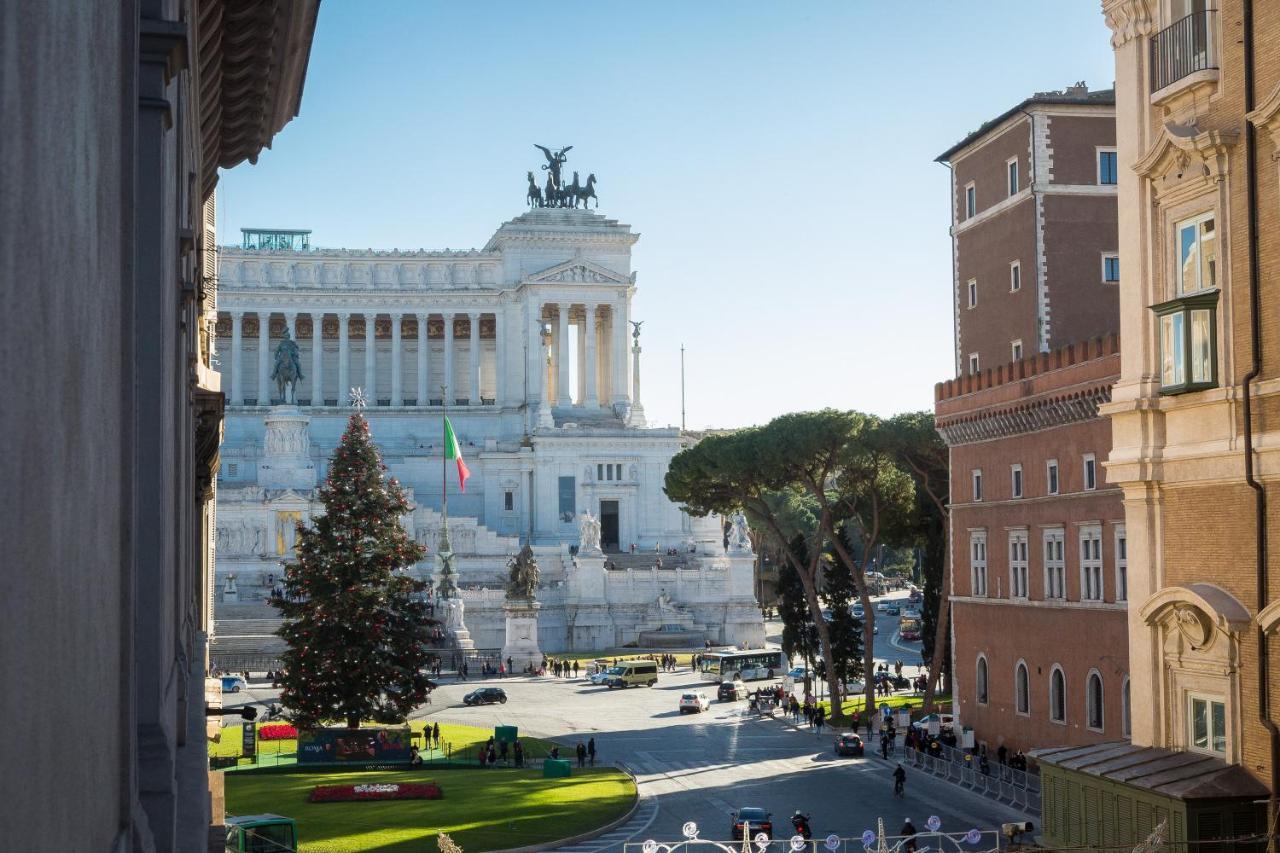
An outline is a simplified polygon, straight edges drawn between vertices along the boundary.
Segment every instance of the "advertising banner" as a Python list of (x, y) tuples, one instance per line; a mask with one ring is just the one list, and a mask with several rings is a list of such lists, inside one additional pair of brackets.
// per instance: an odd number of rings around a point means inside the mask
[(252, 721), (246, 721), (242, 726), (242, 756), (251, 756), (255, 755), (256, 749), (256, 724)]
[(299, 732), (298, 747), (298, 764), (342, 764), (365, 765), (406, 764), (410, 761), (410, 730), (406, 728), (364, 728), (356, 730), (341, 728), (332, 728)]

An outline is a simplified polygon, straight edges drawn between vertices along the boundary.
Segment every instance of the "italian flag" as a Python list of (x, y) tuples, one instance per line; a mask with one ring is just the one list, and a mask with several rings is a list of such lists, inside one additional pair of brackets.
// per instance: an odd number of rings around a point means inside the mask
[(456, 460), (460, 493), (465, 493), (465, 484), (470, 475), (469, 470), (464, 460), (459, 442), (449, 419), (445, 417), (444, 421), (445, 459)]

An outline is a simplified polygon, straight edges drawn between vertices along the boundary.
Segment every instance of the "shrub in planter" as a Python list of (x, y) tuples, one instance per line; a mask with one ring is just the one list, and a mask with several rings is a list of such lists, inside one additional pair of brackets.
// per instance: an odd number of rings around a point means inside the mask
[(441, 799), (443, 795), (440, 787), (434, 782), (428, 783), (369, 783), (353, 785), (325, 785), (315, 786), (307, 799), (311, 802), (339, 802), (412, 799)]
[(258, 739), (262, 741), (277, 740), (296, 740), (298, 736), (297, 728), (287, 723), (273, 723), (262, 725), (258, 731)]

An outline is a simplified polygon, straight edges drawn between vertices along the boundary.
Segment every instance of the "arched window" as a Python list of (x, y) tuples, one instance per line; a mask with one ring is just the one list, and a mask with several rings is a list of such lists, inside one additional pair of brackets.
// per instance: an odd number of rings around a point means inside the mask
[(1104, 730), (1104, 707), (1103, 684), (1100, 674), (1096, 670), (1090, 672), (1087, 680), (1086, 699), (1086, 716), (1088, 728), (1099, 731)]
[(1051, 672), (1050, 683), (1050, 716), (1052, 721), (1062, 723), (1066, 721), (1065, 675), (1060, 667), (1055, 664)]
[(987, 661), (984, 655), (979, 655), (977, 661), (976, 684), (976, 700), (978, 704), (984, 705), (988, 704), (988, 666)]
[(1128, 676), (1123, 680), (1121, 701), (1122, 703), (1122, 735), (1125, 737), (1131, 737), (1131, 718), (1130, 695), (1130, 682)]
[(1029, 714), (1029, 681), (1028, 668), (1024, 662), (1019, 661), (1015, 671), (1015, 696), (1017, 713), (1024, 714)]

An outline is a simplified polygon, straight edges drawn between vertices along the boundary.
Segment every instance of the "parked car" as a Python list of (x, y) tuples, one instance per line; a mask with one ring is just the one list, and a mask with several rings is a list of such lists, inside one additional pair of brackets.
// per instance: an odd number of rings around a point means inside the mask
[(796, 681), (802, 681), (806, 676), (808, 669), (803, 666), (797, 666), (788, 671), (787, 676)]
[(861, 680), (852, 680), (845, 683), (844, 690), (846, 696), (856, 696), (861, 695), (865, 692), (866, 688), (865, 682)]
[(748, 689), (744, 683), (740, 681), (728, 681), (726, 682), (721, 682), (717, 691), (717, 700), (722, 701), (730, 702), (744, 699), (748, 694)]
[(860, 757), (864, 755), (864, 744), (861, 738), (857, 734), (849, 732), (839, 735), (836, 739), (834, 745), (835, 754), (838, 756), (858, 756)]
[(772, 839), (773, 835), (773, 828), (771, 820), (771, 814), (761, 808), (751, 807), (745, 807), (729, 814), (733, 821), (731, 835), (732, 840), (741, 840), (745, 837), (752, 838), (761, 833)]
[(245, 689), (248, 685), (244, 678), (240, 676), (221, 676), (221, 688), (223, 693), (238, 693), (241, 689)]
[(891, 604), (884, 609), (884, 613), (889, 616), (900, 616), (901, 612), (901, 608), (895, 604)]
[(618, 666), (610, 669), (609, 674), (603, 683), (611, 689), (615, 687), (623, 688), (634, 685), (651, 687), (657, 684), (658, 678), (657, 662), (651, 660), (631, 660), (620, 662)]
[(463, 703), (468, 706), (492, 704), (496, 703), (504, 705), (507, 701), (507, 696), (502, 688), (494, 687), (483, 687), (469, 693), (463, 697)]
[(939, 722), (940, 731), (951, 731), (954, 727), (954, 715), (949, 713), (936, 714), (934, 713), (923, 717), (911, 723), (911, 728), (924, 732), (928, 731), (928, 726), (931, 721), (937, 719)]
[(678, 704), (678, 709), (681, 714), (688, 713), (698, 713), (708, 710), (710, 706), (710, 701), (704, 693), (700, 692), (686, 692), (681, 695)]
[(881, 601), (877, 603), (876, 608), (877, 612), (881, 612), (882, 613), (886, 612), (889, 606), (889, 602), (885, 601)]

